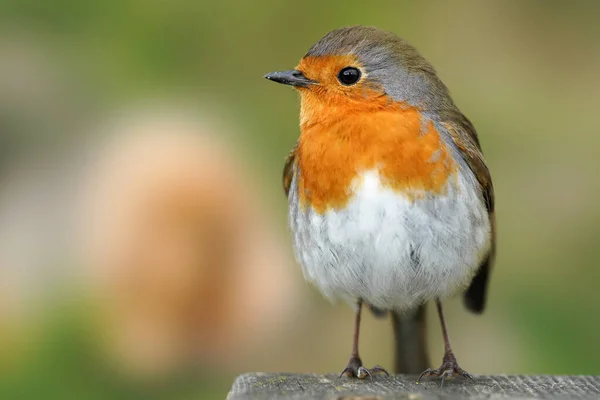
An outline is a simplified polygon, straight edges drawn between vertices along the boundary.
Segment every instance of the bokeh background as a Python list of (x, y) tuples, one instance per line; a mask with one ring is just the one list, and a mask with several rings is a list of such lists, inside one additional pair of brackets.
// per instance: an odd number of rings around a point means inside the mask
[[(455, 351), (464, 368), (475, 373), (600, 374), (600, 294), (600, 207), (600, 122), (600, 3), (591, 1), (416, 1), (147, 1), (2, 0), (0, 12), (0, 398), (146, 398), (151, 399), (224, 398), (235, 376), (246, 371), (337, 372), (345, 365), (351, 347), (352, 311), (344, 304), (330, 304), (305, 282), (293, 259), (286, 224), (286, 202), (280, 182), (284, 158), (298, 136), (298, 98), (293, 91), (262, 79), (266, 72), (293, 67), (306, 50), (325, 33), (342, 25), (367, 24), (391, 30), (410, 41), (433, 63), (459, 106), (477, 127), (496, 188), (499, 248), (485, 315), (468, 315), (457, 298), (447, 302), (448, 323)], [(389, 322), (365, 315), (360, 351), (366, 363), (392, 367), (392, 338)], [(432, 362), (437, 365), (444, 348), (433, 308), (428, 314)]]

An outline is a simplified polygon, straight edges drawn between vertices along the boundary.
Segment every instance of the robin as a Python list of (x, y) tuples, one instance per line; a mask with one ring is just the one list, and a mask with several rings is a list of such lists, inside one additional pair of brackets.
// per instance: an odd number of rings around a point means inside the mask
[[(266, 74), (267, 79), (295, 87), (301, 96), (300, 137), (284, 163), (283, 182), (289, 205), (289, 223), (293, 236), (294, 251), (307, 280), (315, 284), (326, 297), (344, 299), (357, 307), (352, 352), (342, 375), (364, 378), (375, 372), (388, 372), (378, 366), (368, 369), (363, 366), (358, 349), (361, 309), (364, 304), (378, 313), (391, 312), (396, 342), (395, 372), (417, 374), (447, 378), (456, 376), (473, 377), (459, 366), (451, 348), (441, 303), (442, 299), (463, 292), (466, 308), (481, 314), (485, 305), (487, 284), (495, 250), (494, 196), (491, 178), (473, 125), (459, 110), (433, 68), (409, 43), (393, 34), (373, 27), (353, 26), (334, 30), (314, 44), (293, 70)], [(442, 365), (436, 369), (427, 368), (424, 303), (435, 300), (441, 325), (445, 348)]]

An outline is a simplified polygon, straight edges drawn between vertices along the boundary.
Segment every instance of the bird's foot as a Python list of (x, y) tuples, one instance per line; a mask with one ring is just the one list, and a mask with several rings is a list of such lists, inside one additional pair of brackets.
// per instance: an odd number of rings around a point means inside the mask
[(470, 374), (459, 366), (453, 353), (448, 353), (444, 355), (442, 365), (437, 369), (432, 369), (430, 368), (424, 371), (419, 377), (417, 383), (419, 383), (424, 376), (441, 377), (441, 384), (442, 387), (446, 379), (451, 379), (457, 376), (461, 376), (469, 379), (474, 382), (474, 379), (471, 374)]
[(355, 377), (361, 379), (368, 377), (373, 378), (373, 374), (378, 373), (384, 373), (388, 376), (390, 375), (385, 369), (378, 365), (376, 365), (370, 369), (364, 368), (361, 359), (357, 356), (352, 356), (349, 361), (347, 365), (340, 375), (340, 379), (343, 376), (351, 377)]

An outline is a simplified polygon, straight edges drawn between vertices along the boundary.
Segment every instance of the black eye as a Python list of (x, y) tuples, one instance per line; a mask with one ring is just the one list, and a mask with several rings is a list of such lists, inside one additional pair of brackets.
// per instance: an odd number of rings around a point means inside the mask
[(352, 67), (344, 67), (338, 74), (338, 79), (342, 84), (347, 85), (351, 85), (356, 83), (361, 77), (361, 73), (359, 69)]

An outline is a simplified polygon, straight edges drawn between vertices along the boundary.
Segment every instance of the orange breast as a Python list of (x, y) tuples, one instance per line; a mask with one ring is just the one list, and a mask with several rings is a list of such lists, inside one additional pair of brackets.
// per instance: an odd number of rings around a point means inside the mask
[(383, 98), (379, 104), (371, 103), (369, 107), (328, 107), (324, 109), (310, 102), (311, 93), (302, 93), (303, 97), (301, 132), (296, 157), (296, 161), (299, 168), (298, 185), (300, 203), (305, 207), (309, 205), (319, 213), (344, 207), (352, 196), (351, 187), (361, 172), (374, 169), (378, 170), (384, 186), (404, 194), (413, 199), (423, 196), (424, 192), (441, 193), (445, 190), (448, 179), (456, 174), (457, 166), (431, 120), (424, 122), (418, 109), (399, 103), (391, 103)]

